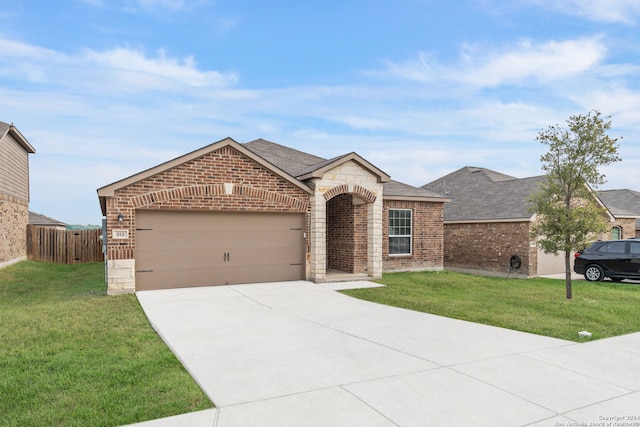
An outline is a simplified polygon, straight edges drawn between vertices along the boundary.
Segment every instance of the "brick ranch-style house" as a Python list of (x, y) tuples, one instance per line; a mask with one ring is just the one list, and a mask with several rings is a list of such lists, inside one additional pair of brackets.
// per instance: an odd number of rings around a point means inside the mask
[[(509, 274), (530, 277), (564, 272), (564, 255), (545, 254), (530, 235), (531, 228), (537, 220), (537, 215), (531, 213), (529, 198), (544, 180), (545, 176), (517, 178), (484, 168), (467, 166), (425, 185), (421, 188), (444, 195), (452, 200), (444, 207), (444, 267), (449, 270), (495, 274)], [(607, 219), (611, 226), (611, 232), (598, 236), (599, 239), (611, 239), (613, 232), (614, 236), (635, 236), (636, 215), (617, 209), (618, 216), (607, 208)], [(521, 261), (518, 269), (513, 269), (510, 261), (514, 255)], [(597, 202), (608, 208), (598, 197), (594, 192)]]
[(227, 138), (99, 189), (98, 195), (107, 230), (106, 258), (108, 292), (113, 294), (138, 290), (292, 280), (331, 281), (337, 273), (342, 278), (380, 278), (383, 271), (416, 270), (441, 270), (443, 266), (443, 204), (449, 200), (438, 194), (391, 180), (389, 176), (356, 153), (350, 153), (331, 159), (326, 159), (260, 139), (242, 144)]
[(29, 154), (35, 153), (35, 149), (19, 131), (14, 125), (0, 122), (0, 257), (0, 268), (27, 259), (26, 229), (29, 219), (29, 202), (30, 198), (29, 183)]

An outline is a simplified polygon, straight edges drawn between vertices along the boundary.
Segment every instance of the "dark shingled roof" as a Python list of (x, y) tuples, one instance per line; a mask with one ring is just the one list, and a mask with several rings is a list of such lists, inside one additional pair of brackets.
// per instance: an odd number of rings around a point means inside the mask
[(516, 219), (527, 220), (531, 217), (529, 197), (536, 190), (546, 177), (540, 176), (520, 179), (483, 168), (467, 166), (423, 186), (421, 188), (438, 193), (443, 194), (451, 199), (450, 203), (445, 204), (444, 213), (444, 221), (518, 220)]
[(243, 146), (285, 172), (294, 177), (300, 176), (313, 166), (326, 161), (326, 159), (306, 153), (262, 139), (259, 139), (242, 144)]
[(393, 180), (391, 180), (383, 184), (383, 188), (384, 196), (410, 197), (425, 198), (445, 198), (447, 197), (435, 192), (416, 187)]
[[(607, 206), (614, 216), (640, 216), (640, 192), (635, 191), (628, 189), (618, 189), (616, 190), (610, 190), (598, 191), (598, 195), (604, 204)], [(640, 228), (640, 217), (636, 221), (636, 228)]]
[[(354, 153), (350, 153), (328, 159), (306, 153), (262, 139), (259, 139), (243, 144), (243, 146), (293, 177), (300, 177), (320, 169)], [(385, 197), (416, 198), (442, 199), (443, 202), (448, 200), (444, 195), (392, 180), (383, 184), (383, 192)]]

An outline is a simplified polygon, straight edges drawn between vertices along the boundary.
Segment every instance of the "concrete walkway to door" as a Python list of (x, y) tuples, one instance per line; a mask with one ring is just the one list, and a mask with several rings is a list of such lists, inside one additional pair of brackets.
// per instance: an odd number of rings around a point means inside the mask
[(138, 292), (138, 297), (150, 321), (214, 403), (215, 409), (142, 423), (140, 427), (191, 426), (196, 427), (261, 426), (555, 426), (607, 422), (604, 417), (640, 417), (640, 333), (581, 344), (400, 309), (358, 300), (306, 281), (287, 282)]

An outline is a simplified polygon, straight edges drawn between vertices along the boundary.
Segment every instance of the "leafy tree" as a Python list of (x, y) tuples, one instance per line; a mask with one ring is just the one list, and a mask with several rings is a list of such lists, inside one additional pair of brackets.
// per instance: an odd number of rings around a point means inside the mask
[(585, 115), (573, 115), (566, 121), (567, 127), (555, 125), (539, 133), (536, 140), (548, 146), (548, 152), (541, 157), (542, 168), (546, 175), (546, 179), (531, 197), (531, 212), (538, 214), (539, 221), (532, 227), (532, 237), (540, 237), (539, 243), (545, 253), (557, 254), (561, 251), (565, 252), (566, 298), (571, 300), (572, 296), (570, 256), (576, 251), (582, 249), (593, 239), (593, 234), (607, 231), (606, 210), (598, 201), (593, 190), (606, 182), (604, 174), (600, 173), (599, 168), (621, 160), (618, 154), (617, 138), (608, 137), (607, 132), (611, 127), (610, 117), (602, 117), (600, 111), (594, 110)]

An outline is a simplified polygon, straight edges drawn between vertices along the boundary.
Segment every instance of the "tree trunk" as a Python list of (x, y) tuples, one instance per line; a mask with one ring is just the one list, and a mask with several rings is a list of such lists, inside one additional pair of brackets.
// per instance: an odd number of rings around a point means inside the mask
[(565, 269), (566, 291), (566, 299), (572, 299), (572, 279), (571, 281), (572, 276), (570, 259), (571, 253), (570, 251), (565, 251)]

